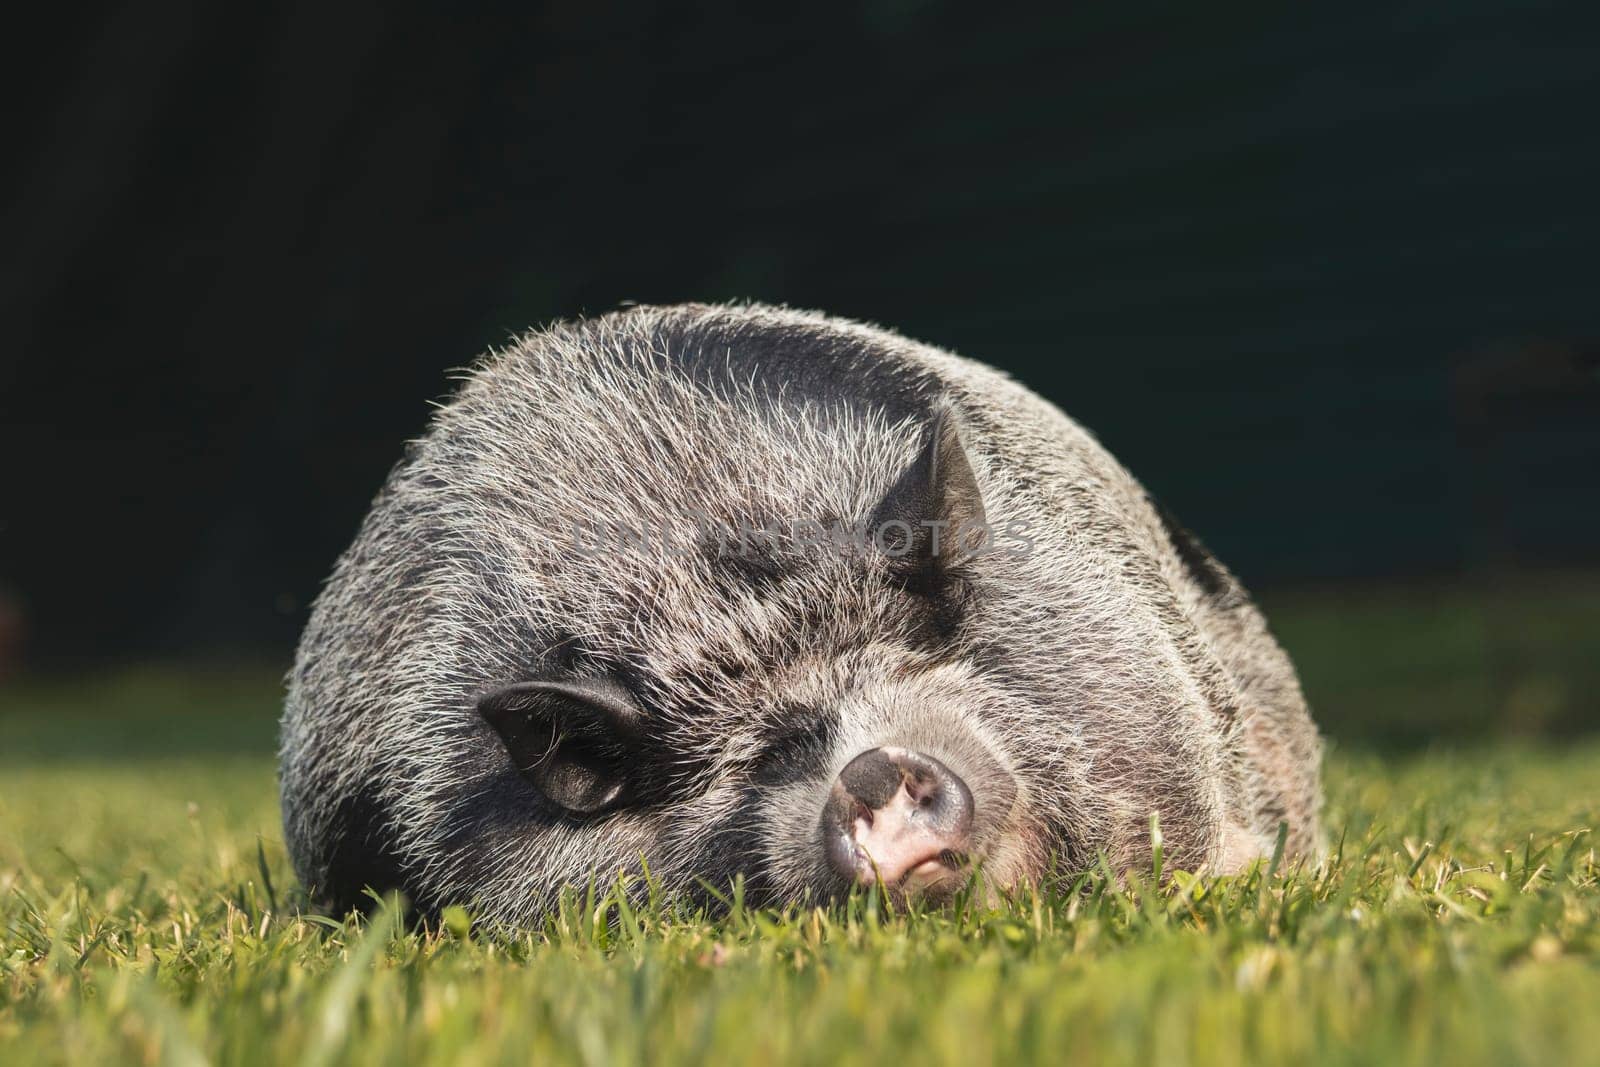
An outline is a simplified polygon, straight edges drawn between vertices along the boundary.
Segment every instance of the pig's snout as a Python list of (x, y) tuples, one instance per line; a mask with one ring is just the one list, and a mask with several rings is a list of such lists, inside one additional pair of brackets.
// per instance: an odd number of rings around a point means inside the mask
[(883, 884), (910, 894), (929, 894), (952, 891), (964, 881), (974, 818), (974, 800), (968, 785), (942, 762), (927, 755), (897, 747), (878, 747), (859, 754), (839, 772), (820, 819), (824, 846), (830, 866), (847, 881), (861, 885)]

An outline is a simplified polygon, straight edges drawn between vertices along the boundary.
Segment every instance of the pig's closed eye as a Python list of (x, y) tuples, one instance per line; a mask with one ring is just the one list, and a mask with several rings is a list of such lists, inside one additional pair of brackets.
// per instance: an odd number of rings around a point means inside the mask
[(776, 784), (802, 778), (812, 773), (825, 755), (831, 742), (833, 725), (829, 719), (819, 717), (796, 723), (774, 731), (770, 736), (752, 766), (752, 777), (765, 783)]

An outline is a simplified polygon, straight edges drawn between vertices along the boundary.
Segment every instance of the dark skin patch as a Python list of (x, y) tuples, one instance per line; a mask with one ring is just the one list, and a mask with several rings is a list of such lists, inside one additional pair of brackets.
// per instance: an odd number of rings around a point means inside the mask
[(885, 807), (900, 789), (904, 775), (901, 768), (881, 751), (876, 750), (856, 758), (841, 773), (840, 782), (852, 797), (874, 810)]

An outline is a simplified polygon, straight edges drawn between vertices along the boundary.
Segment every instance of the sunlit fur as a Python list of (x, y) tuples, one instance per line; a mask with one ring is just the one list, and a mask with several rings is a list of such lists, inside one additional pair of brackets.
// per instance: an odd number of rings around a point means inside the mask
[[(479, 363), (396, 468), (316, 604), (291, 675), (282, 735), (282, 798), (288, 838), (302, 880), (330, 905), (355, 902), (362, 884), (393, 882), (428, 908), (459, 899), (512, 924), (536, 921), (562, 887), (647, 864), (662, 885), (687, 892), (745, 874), (753, 896), (778, 902), (833, 890), (817, 841), (817, 819), (833, 775), (862, 749), (891, 743), (930, 753), (972, 779), (980, 817), (993, 822), (982, 857), (991, 881), (1020, 881), (1097, 862), (1134, 865), (1149, 855), (1151, 813), (1159, 813), (1168, 865), (1221, 870), (1269, 850), (1284, 819), (1293, 852), (1318, 846), (1319, 746), (1292, 667), (1235, 581), (1156, 511), (1139, 485), (1087, 433), (1038, 396), (990, 368), (861, 324), (766, 306), (640, 308), (531, 333)], [(694, 550), (694, 512), (727, 522), (868, 517), (915, 458), (938, 405), (955, 416), (991, 524), (1025, 523), (1031, 552), (985, 554), (963, 565), (956, 606), (934, 625), (926, 598), (896, 583), (881, 553), (793, 552), (765, 570)], [(562, 816), (519, 775), (474, 704), (488, 689), (550, 670), (621, 675), (646, 709), (658, 801), (585, 820)], [(574, 541), (573, 522), (600, 518), (678, 532), (670, 542), (585, 554)], [(800, 720), (825, 724), (818, 741), (769, 768), (762, 755)]]

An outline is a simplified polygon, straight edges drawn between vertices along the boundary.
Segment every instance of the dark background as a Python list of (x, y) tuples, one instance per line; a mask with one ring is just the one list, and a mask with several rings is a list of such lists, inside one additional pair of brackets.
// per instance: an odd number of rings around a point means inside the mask
[(1573, 627), (1595, 621), (1570, 577), (1600, 564), (1600, 299), (1600, 64), (1592, 5), (1487, 3), (1348, 5), (1288, 13), (1286, 5), (1092, 5), (1028, 10), (900, 1), (845, 5), (544, 4), (446, 16), (405, 5), (130, 3), (84, 12), (18, 41), (4, 186), (0, 640), (9, 669), (54, 672), (158, 658), (286, 660), (310, 600), (407, 438), (420, 432), (452, 369), (525, 327), (633, 302), (758, 298), (873, 320), (1008, 369), (1088, 426), (1269, 602), (1347, 604), (1352, 590), (1404, 588), (1411, 609), (1440, 597), (1479, 616), (1553, 617), (1517, 598), (1531, 584), (1564, 592)]

